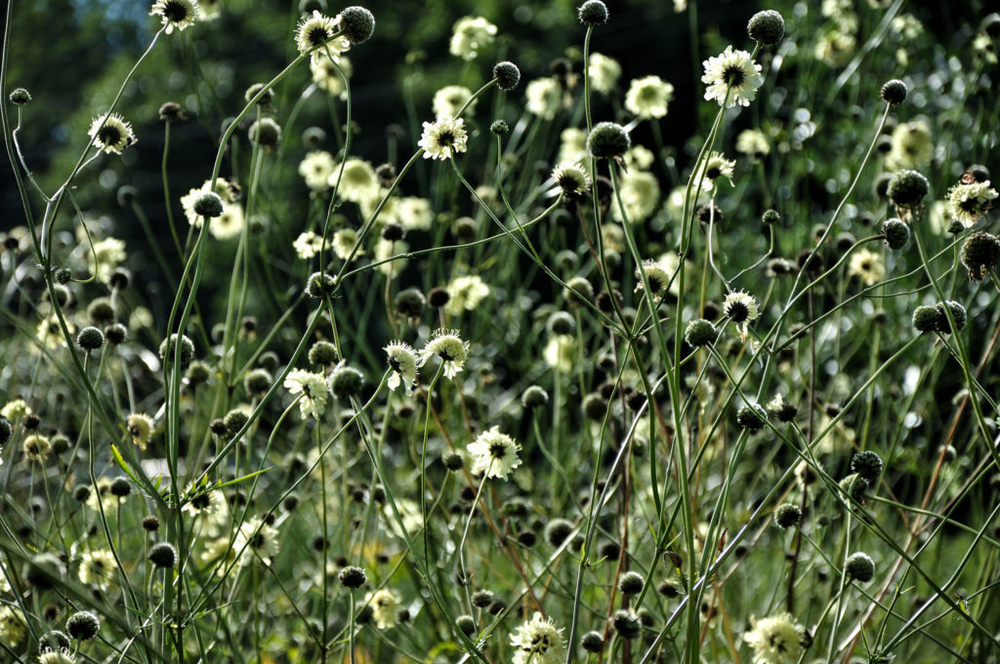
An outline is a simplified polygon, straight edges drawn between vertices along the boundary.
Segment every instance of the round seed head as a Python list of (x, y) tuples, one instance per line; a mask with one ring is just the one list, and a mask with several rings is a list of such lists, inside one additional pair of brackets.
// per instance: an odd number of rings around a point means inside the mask
[(619, 581), (619, 591), (625, 595), (636, 595), (642, 592), (644, 585), (644, 579), (642, 575), (636, 572), (631, 571), (622, 575)]
[(352, 44), (360, 44), (367, 40), (372, 36), (375, 25), (375, 20), (373, 15), (368, 9), (358, 6), (353, 6), (345, 9), (339, 14), (340, 25), (344, 35)]
[(910, 236), (910, 229), (904, 222), (896, 218), (887, 219), (883, 224), (882, 230), (885, 237), (884, 241), (889, 250), (898, 250), (904, 247)]
[(104, 344), (104, 334), (96, 327), (89, 326), (82, 329), (78, 335), (77, 342), (81, 349), (88, 352), (94, 351), (100, 349)]
[(95, 637), (99, 631), (100, 627), (100, 621), (94, 613), (87, 611), (78, 611), (69, 617), (66, 624), (66, 631), (72, 639), (81, 641), (91, 639)]
[(881, 475), (883, 468), (883, 462), (877, 453), (869, 450), (864, 450), (853, 455), (851, 463), (851, 471), (863, 478), (870, 484), (875, 483)]
[(578, 18), (582, 24), (590, 26), (605, 24), (609, 15), (607, 7), (601, 0), (586, 0), (578, 9)]
[(613, 158), (622, 156), (632, 146), (629, 135), (622, 125), (611, 122), (601, 122), (594, 126), (587, 139), (587, 149), (594, 158)]
[(364, 585), (367, 580), (366, 574), (363, 569), (353, 566), (349, 566), (341, 570), (338, 575), (339, 582), (345, 587), (351, 589), (356, 589)]
[(205, 192), (196, 199), (193, 208), (196, 214), (203, 217), (216, 218), (222, 215), (224, 207), (222, 198), (217, 194), (213, 192)]
[(685, 332), (685, 341), (691, 346), (696, 348), (708, 345), (713, 343), (716, 337), (716, 327), (708, 320), (699, 318), (689, 322)]
[(519, 68), (513, 63), (506, 60), (495, 65), (493, 71), (493, 75), (497, 82), (498, 87), (504, 91), (510, 91), (517, 87), (520, 80), (520, 73)]
[(790, 503), (786, 503), (779, 506), (775, 512), (774, 517), (775, 524), (783, 530), (796, 525), (801, 521), (802, 515), (800, 507)]
[(857, 552), (850, 555), (845, 564), (845, 570), (849, 578), (865, 583), (869, 581), (873, 578), (875, 569), (873, 559), (863, 552)]
[(880, 92), (880, 96), (883, 101), (893, 106), (898, 106), (904, 102), (906, 98), (908, 90), (907, 85), (902, 81), (898, 79), (892, 79), (883, 84)]
[(165, 569), (171, 568), (176, 564), (177, 558), (177, 552), (174, 546), (167, 542), (159, 542), (150, 548), (147, 558), (157, 567)]
[(764, 46), (768, 46), (776, 44), (783, 37), (785, 29), (785, 23), (783, 18), (780, 13), (774, 10), (763, 10), (753, 15), (748, 24), (747, 29), (749, 37)]

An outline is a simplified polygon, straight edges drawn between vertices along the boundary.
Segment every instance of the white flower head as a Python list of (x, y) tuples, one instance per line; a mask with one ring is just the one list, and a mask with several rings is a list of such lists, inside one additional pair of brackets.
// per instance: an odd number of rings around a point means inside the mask
[(307, 187), (314, 191), (325, 191), (329, 186), (329, 181), (336, 165), (332, 155), (326, 151), (319, 150), (309, 152), (298, 165), (298, 172), (304, 179)]
[(93, 243), (93, 252), (88, 252), (88, 269), (102, 282), (107, 282), (112, 273), (127, 257), (125, 250), (125, 242), (116, 238), (108, 237)]
[(157, 15), (161, 17), (161, 23), (165, 28), (165, 32), (169, 34), (176, 30), (181, 31), (194, 23), (199, 16), (200, 8), (197, 0), (157, 0), (152, 6), (149, 16)]
[(578, 198), (590, 190), (591, 184), (591, 180), (586, 170), (579, 162), (575, 163), (562, 162), (558, 164), (552, 171), (551, 176), (560, 190), (568, 197), (573, 198)]
[(498, 426), (494, 426), (489, 430), (480, 434), (467, 448), (473, 459), (471, 470), (473, 474), (483, 473), (485, 477), (506, 480), (510, 471), (519, 466), (522, 461), (517, 457), (521, 447), (513, 438), (500, 432)]
[(270, 565), (270, 560), (278, 554), (279, 550), (278, 537), (279, 533), (275, 528), (263, 522), (260, 517), (253, 517), (248, 519), (241, 525), (234, 542), (233, 547), (239, 556), (239, 564), (247, 565), (254, 560), (259, 559), (266, 565)]
[(387, 588), (384, 588), (368, 593), (365, 598), (365, 603), (371, 607), (373, 611), (372, 615), (378, 628), (381, 629), (388, 629), (394, 626), (398, 623), (398, 612), (400, 603), (400, 599), (397, 594)]
[(526, 108), (528, 112), (547, 120), (554, 119), (556, 114), (563, 106), (563, 92), (555, 76), (533, 80), (527, 84), (525, 91), (526, 97)]
[[(642, 271), (644, 272), (655, 300), (659, 300), (667, 290), (671, 277), (671, 273), (666, 265), (661, 261), (649, 259), (642, 263)], [(640, 277), (634, 290), (639, 291), (644, 287)]]
[(974, 227), (992, 207), (992, 201), (998, 197), (998, 192), (990, 186), (990, 180), (980, 182), (972, 181), (970, 177), (955, 185), (949, 189), (947, 205), (950, 215), (966, 228)]
[(421, 352), (420, 366), (424, 365), (430, 357), (437, 356), (443, 361), (444, 375), (448, 378), (454, 378), (463, 368), (468, 355), (469, 343), (459, 338), (457, 330), (450, 330), (438, 329), (434, 333)]
[(762, 131), (755, 129), (745, 129), (737, 137), (735, 146), (737, 151), (754, 159), (759, 160), (767, 156), (770, 151), (770, 143), (766, 135)]
[(458, 315), (465, 311), (474, 311), (491, 292), (489, 285), (478, 275), (462, 275), (451, 280), (446, 288), (450, 296), (445, 306), (446, 313), (453, 315)]
[(723, 314), (735, 324), (740, 332), (741, 338), (744, 342), (748, 333), (748, 325), (758, 318), (759, 313), (757, 300), (751, 295), (743, 291), (733, 291), (726, 296), (723, 305)]
[(128, 416), (126, 423), (128, 432), (132, 438), (134, 444), (141, 450), (145, 450), (148, 443), (153, 433), (154, 425), (153, 419), (147, 415), (139, 413), (133, 413)]
[(341, 165), (336, 165), (329, 178), (330, 187), (336, 186), (339, 177), (340, 183), (337, 193), (339, 197), (356, 203), (360, 203), (378, 196), (379, 190), (379, 183), (373, 167), (369, 162), (356, 158), (349, 158), (342, 164), (343, 171), (341, 175)]
[(577, 356), (576, 340), (574, 336), (567, 334), (555, 334), (550, 338), (543, 352), (543, 356), (547, 364), (556, 371), (563, 373), (569, 373), (573, 369)]
[(513, 664), (558, 664), (563, 661), (564, 644), (561, 635), (562, 629), (557, 629), (551, 620), (542, 617), (539, 612), (535, 612), (531, 620), (520, 625), (510, 637), (510, 645), (516, 649), (513, 659)]
[(335, 19), (324, 15), (314, 9), (311, 15), (303, 17), (298, 24), (295, 37), (298, 50), (303, 54), (315, 48), (321, 49), (326, 45), (333, 42), (339, 30), (339, 22)]
[(721, 106), (732, 107), (737, 105), (748, 106), (755, 99), (757, 89), (764, 83), (760, 72), (763, 67), (753, 61), (749, 52), (742, 50), (734, 50), (730, 44), (722, 54), (708, 59), (703, 64), (705, 71), (702, 77), (702, 82), (708, 85), (705, 94), (705, 100), (715, 99)]
[[(344, 79), (337, 69), (338, 65), (348, 79), (353, 74), (353, 68), (348, 57), (341, 55), (337, 57), (335, 49), (331, 48), (332, 61), (325, 51), (319, 50), (315, 51), (310, 59), (310, 70), (313, 82), (332, 96), (346, 100), (346, 87)], [(337, 44), (346, 48), (351, 43), (345, 38), (337, 38), (331, 45)]]
[(91, 585), (103, 591), (111, 590), (116, 584), (117, 568), (113, 554), (109, 550), (99, 549), (82, 553), (78, 575), (80, 582), (86, 585)]
[(857, 277), (867, 286), (871, 286), (882, 280), (885, 274), (885, 269), (880, 255), (869, 250), (865, 249), (861, 249), (852, 254), (848, 267), (847, 273), (849, 277)]
[(306, 260), (312, 258), (322, 250), (323, 238), (312, 231), (305, 231), (298, 236), (294, 242), (293, 246), (299, 258)]
[(657, 76), (648, 76), (643, 78), (633, 80), (626, 94), (625, 103), (625, 108), (640, 119), (662, 118), (667, 114), (669, 101), (673, 98), (674, 87)]
[(418, 358), (415, 350), (404, 342), (395, 341), (386, 346), (384, 350), (388, 357), (388, 363), (392, 371), (387, 381), (389, 389), (395, 389), (402, 384), (405, 388), (406, 394), (410, 395), (416, 383)]
[[(352, 228), (344, 228), (335, 232), (332, 239), (332, 243), (335, 255), (342, 260), (347, 260), (357, 241), (357, 231)], [(357, 252), (355, 253), (355, 257), (365, 254), (364, 249), (359, 247)]]
[(423, 122), (423, 133), (418, 145), (424, 149), (424, 158), (446, 160), (450, 158), (456, 153), (464, 153), (467, 149), (467, 133), (465, 129), (463, 119), (440, 119), (433, 123)]
[(719, 179), (724, 177), (732, 183), (733, 176), (736, 163), (735, 160), (727, 160), (723, 154), (713, 151), (705, 161), (699, 172), (695, 176), (695, 185), (703, 187), (708, 192), (713, 192)]
[(330, 394), (327, 382), (321, 374), (298, 369), (291, 371), (286, 377), (282, 385), (293, 395), (303, 395), (299, 400), (300, 411), (302, 419), (310, 417), (318, 419), (322, 416)]
[(802, 642), (804, 635), (804, 630), (802, 626), (794, 622), (790, 614), (786, 613), (781, 613), (758, 621), (751, 617), (751, 623), (754, 629), (744, 636), (744, 640), (754, 651), (754, 664), (790, 664), (798, 661), (803, 649)]
[[(441, 119), (448, 119), (454, 117), (472, 96), (472, 92), (468, 87), (457, 85), (449, 85), (438, 90), (434, 95), (432, 103), (432, 108), (436, 118)], [(477, 102), (473, 101), (466, 110), (471, 114)]]
[(88, 134), (93, 138), (93, 144), (99, 149), (107, 153), (122, 154), (123, 150), (133, 145), (137, 142), (130, 123), (125, 121), (121, 115), (114, 113), (110, 115), (105, 114), (97, 117), (92, 121)]
[(622, 72), (621, 65), (615, 60), (600, 53), (595, 52), (590, 54), (588, 62), (588, 73), (591, 88), (600, 93), (606, 95), (612, 92)]
[(496, 26), (483, 17), (466, 16), (457, 20), (453, 27), (453, 33), (449, 47), (449, 53), (465, 60), (472, 60), (481, 52), (493, 43), (498, 30)]
[(416, 230), (430, 230), (433, 224), (434, 216), (430, 202), (424, 198), (412, 196), (398, 198), (396, 211), (399, 222), (407, 231)]
[[(622, 175), (620, 181), (620, 193), (625, 215), (632, 224), (639, 223), (645, 220), (656, 211), (660, 195), (660, 191), (658, 182), (653, 174), (645, 171), (631, 170)], [(615, 219), (622, 220), (623, 216), (616, 196), (612, 204), (612, 214)]]

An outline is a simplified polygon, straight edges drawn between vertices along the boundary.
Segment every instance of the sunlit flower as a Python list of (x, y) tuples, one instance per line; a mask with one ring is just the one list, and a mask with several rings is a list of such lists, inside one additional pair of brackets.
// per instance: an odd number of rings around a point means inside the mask
[(336, 164), (331, 154), (326, 151), (319, 150), (308, 152), (298, 166), (298, 173), (304, 178), (306, 186), (315, 191), (324, 191), (330, 187), (329, 181), (334, 172)]
[(735, 324), (740, 333), (742, 341), (746, 340), (749, 324), (756, 320), (759, 314), (757, 299), (743, 291), (733, 291), (726, 296), (723, 305), (723, 314)]
[(85, 503), (89, 508), (95, 511), (100, 511), (102, 505), (107, 515), (110, 516), (114, 514), (112, 507), (119, 505), (125, 502), (126, 498), (116, 496), (111, 493), (112, 480), (108, 478), (101, 478), (97, 480), (96, 485), (91, 487), (90, 493)]
[(550, 619), (543, 618), (540, 612), (535, 612), (531, 620), (520, 625), (510, 637), (510, 644), (515, 650), (512, 664), (558, 664), (564, 660), (564, 644), (561, 635), (562, 629), (557, 629)]
[[(625, 215), (631, 223), (639, 223), (644, 221), (656, 211), (660, 193), (658, 182), (650, 172), (634, 170), (622, 175), (620, 179), (620, 193)], [(612, 207), (612, 214), (615, 219), (623, 220), (622, 211), (618, 206), (618, 200), (614, 197)]]
[[(342, 260), (347, 260), (357, 241), (358, 236), (356, 230), (352, 228), (344, 228), (336, 231), (333, 236), (332, 243), (335, 255)], [(355, 253), (355, 257), (365, 254), (364, 249), (359, 247), (357, 252)]]
[(392, 241), (380, 237), (375, 247), (374, 256), (374, 261), (389, 261), (383, 262), (378, 266), (379, 271), (388, 276), (393, 275), (398, 276), (406, 267), (409, 261), (404, 255), (409, 252), (409, 243), (400, 240)]
[(254, 560), (260, 559), (264, 564), (269, 565), (272, 558), (279, 554), (278, 531), (266, 523), (259, 517), (251, 517), (241, 525), (234, 542), (233, 547), (239, 556), (239, 565), (247, 565)]
[[(313, 82), (321, 89), (327, 91), (332, 97), (346, 98), (346, 86), (343, 78), (337, 68), (324, 51), (315, 51), (310, 61), (310, 69)], [(353, 72), (353, 68), (349, 60), (345, 55), (335, 58), (336, 64), (349, 79)], [(345, 38), (338, 38), (334, 43), (343, 41), (345, 46), (350, 44)]]
[(434, 216), (429, 200), (420, 197), (408, 196), (397, 199), (396, 215), (400, 223), (407, 231), (416, 230), (428, 230), (432, 227)]
[(820, 35), (815, 47), (815, 57), (833, 67), (839, 67), (844, 65), (849, 61), (855, 50), (856, 40), (854, 34), (841, 28), (826, 31)]
[(152, 418), (144, 414), (138, 413), (134, 413), (129, 415), (126, 421), (127, 429), (129, 434), (132, 438), (134, 444), (144, 451), (152, 435), (154, 424)]
[(296, 253), (300, 259), (309, 259), (313, 257), (322, 250), (323, 238), (312, 231), (305, 231), (298, 236), (293, 244)]
[(760, 72), (762, 67), (753, 61), (750, 53), (742, 50), (733, 50), (732, 46), (727, 46), (726, 50), (718, 56), (710, 58), (703, 63), (705, 72), (701, 80), (708, 85), (705, 94), (705, 100), (715, 99), (721, 106), (732, 107), (736, 105), (748, 106), (755, 99), (757, 89), (764, 83)]
[(77, 660), (72, 656), (69, 650), (64, 649), (54, 650), (50, 649), (39, 654), (39, 664), (76, 664)]
[(533, 80), (527, 84), (525, 92), (527, 101), (525, 107), (528, 112), (547, 120), (553, 119), (562, 107), (563, 101), (563, 93), (555, 76)]
[(398, 623), (398, 614), (400, 602), (399, 596), (394, 592), (386, 588), (367, 593), (365, 600), (365, 604), (370, 606), (373, 612), (372, 615), (378, 628), (383, 630), (388, 629), (394, 626)]
[(737, 137), (735, 146), (737, 151), (758, 160), (762, 159), (770, 153), (770, 144), (766, 136), (762, 131), (754, 129), (745, 129)]
[(304, 54), (315, 48), (321, 48), (332, 41), (340, 28), (336, 19), (323, 15), (318, 11), (314, 10), (311, 15), (303, 17), (298, 24), (296, 32), (296, 43), (299, 51)]
[(583, 162), (589, 158), (589, 154), (587, 150), (586, 143), (587, 134), (585, 130), (571, 127), (563, 130), (560, 135), (561, 143), (557, 159), (557, 163), (574, 163)]
[(449, 48), (450, 53), (465, 60), (472, 60), (481, 52), (493, 44), (498, 28), (483, 17), (466, 16), (459, 19), (453, 26), (453, 34), (450, 41)]
[(318, 420), (322, 416), (329, 397), (329, 389), (326, 381), (322, 375), (295, 368), (286, 377), (282, 385), (293, 395), (303, 395), (299, 400), (300, 413), (303, 420), (310, 416)]
[(522, 461), (517, 457), (521, 447), (513, 438), (499, 431), (499, 426), (494, 426), (489, 430), (482, 433), (466, 448), (473, 459), (471, 470), (473, 474), (483, 474), (487, 478), (498, 478), (505, 481), (510, 471), (520, 465)]
[(590, 190), (591, 184), (591, 180), (588, 174), (581, 164), (564, 162), (558, 164), (552, 172), (551, 177), (555, 182), (559, 189), (567, 196), (571, 198), (581, 196)]
[(898, 124), (893, 131), (891, 138), (891, 147), (886, 159), (886, 167), (892, 171), (904, 169), (919, 169), (929, 163), (933, 155), (934, 147), (930, 127), (924, 119), (919, 119)]
[(241, 234), (245, 226), (245, 219), (242, 206), (237, 203), (223, 205), (222, 214), (209, 220), (209, 233), (215, 238), (219, 240), (228, 240)]
[(117, 568), (114, 557), (109, 550), (100, 549), (82, 553), (78, 575), (81, 583), (94, 586), (103, 591), (107, 591), (116, 585), (116, 578)]
[(590, 54), (588, 62), (588, 70), (589, 82), (592, 89), (598, 92), (606, 95), (613, 91), (622, 72), (621, 65), (615, 60), (600, 53), (595, 52)]
[(463, 369), (469, 349), (469, 344), (460, 338), (457, 330), (447, 331), (439, 328), (434, 333), (421, 352), (420, 366), (424, 365), (431, 356), (438, 356), (443, 363), (444, 375), (448, 378), (454, 378)]
[(379, 190), (379, 184), (373, 168), (369, 162), (355, 158), (348, 158), (343, 165), (343, 172), (341, 176), (341, 165), (336, 165), (328, 180), (331, 187), (337, 186), (337, 179), (341, 178), (337, 194), (344, 199), (357, 203), (370, 199), (377, 195)]
[(790, 664), (798, 661), (803, 649), (804, 630), (802, 626), (794, 622), (791, 615), (787, 613), (780, 613), (771, 617), (758, 621), (751, 617), (751, 622), (753, 630), (745, 634), (744, 640), (754, 651), (754, 664)]
[[(57, 314), (53, 312), (40, 321), (36, 329), (36, 336), (41, 344), (50, 349), (54, 349), (66, 345), (65, 338), (62, 331)], [(64, 319), (70, 335), (76, 334), (76, 326), (68, 319)]]
[(392, 372), (387, 381), (389, 389), (395, 389), (402, 384), (409, 396), (416, 383), (417, 363), (418, 361), (416, 351), (406, 343), (395, 341), (386, 346), (384, 350), (388, 357), (388, 362)]
[(457, 119), (440, 119), (434, 123), (424, 122), (422, 136), (418, 144), (424, 151), (423, 158), (446, 160), (452, 157), (456, 153), (466, 152), (467, 135), (462, 118)]
[(628, 170), (647, 170), (651, 167), (655, 160), (654, 154), (642, 145), (635, 144), (622, 156)]
[(33, 434), (26, 437), (23, 442), (23, 450), (27, 460), (40, 463), (44, 461), (48, 454), (51, 447), (49, 440), (43, 435)]
[(882, 280), (885, 274), (885, 268), (879, 255), (866, 249), (860, 249), (852, 255), (848, 267), (847, 273), (849, 277), (857, 277), (867, 286), (871, 286)]
[(577, 358), (577, 352), (575, 339), (572, 335), (564, 334), (553, 334), (545, 346), (543, 353), (543, 357), (546, 363), (556, 371), (563, 373), (567, 373), (571, 371)]
[(696, 186), (702, 187), (709, 192), (713, 192), (719, 178), (724, 177), (732, 183), (733, 176), (736, 163), (734, 160), (727, 160), (723, 154), (716, 152), (712, 152), (704, 162), (700, 170), (695, 176), (694, 182)]
[(121, 154), (124, 150), (137, 142), (130, 123), (125, 121), (121, 115), (114, 113), (109, 116), (107, 114), (99, 116), (92, 121), (88, 135), (93, 137), (93, 145), (107, 153)]
[[(438, 119), (446, 119), (454, 117), (472, 96), (472, 92), (469, 88), (458, 85), (449, 85), (438, 90), (434, 95), (432, 103), (432, 108), (435, 115)], [(467, 112), (472, 113), (477, 102), (473, 101), (467, 108)]]
[(157, 15), (161, 17), (161, 23), (165, 28), (165, 33), (170, 34), (174, 29), (181, 31), (194, 23), (199, 16), (200, 10), (198, 0), (158, 0), (153, 4), (149, 15)]
[(998, 192), (990, 186), (990, 180), (980, 182), (962, 182), (951, 187), (948, 192), (948, 208), (949, 214), (966, 228), (970, 228), (976, 225), (987, 211), (991, 209), (993, 200), (997, 198)]
[(202, 490), (195, 492), (193, 485), (189, 485), (185, 491), (185, 495), (191, 496), (184, 504), (181, 511), (189, 515), (195, 522), (199, 529), (196, 533), (213, 537), (218, 535), (223, 527), (229, 523), (229, 506), (221, 490), (203, 490), (209, 487), (202, 487)]
[(453, 278), (446, 287), (450, 297), (444, 311), (452, 315), (458, 315), (464, 310), (472, 311), (476, 309), (484, 299), (490, 296), (490, 287), (477, 275), (464, 275)]
[(27, 634), (27, 628), (20, 610), (10, 606), (5, 605), (0, 608), (0, 642), (4, 643), (8, 648), (15, 650), (19, 650)]
[(643, 78), (633, 80), (626, 94), (625, 103), (625, 108), (639, 118), (646, 119), (663, 117), (667, 114), (669, 101), (673, 98), (674, 87), (657, 76), (648, 76)]
[(116, 238), (108, 237), (93, 243), (93, 252), (88, 252), (88, 268), (92, 274), (95, 274), (97, 279), (102, 282), (107, 282), (111, 274), (127, 257), (125, 250), (125, 242)]
[[(642, 269), (655, 300), (659, 300), (666, 291), (671, 278), (671, 273), (663, 262), (650, 259), (643, 262)], [(642, 290), (644, 286), (641, 278), (637, 280), (636, 291)]]
[(11, 422), (16, 422), (31, 412), (24, 399), (15, 399), (6, 403), (0, 411), (1, 416)]

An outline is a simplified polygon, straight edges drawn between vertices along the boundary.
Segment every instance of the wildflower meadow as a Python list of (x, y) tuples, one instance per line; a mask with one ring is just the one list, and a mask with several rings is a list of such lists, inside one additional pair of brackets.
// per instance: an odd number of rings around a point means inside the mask
[(338, 6), (335, 0), (9, 0), (4, 14), (0, 104), (5, 156), (0, 194), (0, 662), (101, 663), (739, 664), (1000, 662), (1000, 242), (996, 230), (1000, 17), (987, 2), (921, 3), (904, 0), (777, 0), (773, 3), (622, 0), (483, 0)]

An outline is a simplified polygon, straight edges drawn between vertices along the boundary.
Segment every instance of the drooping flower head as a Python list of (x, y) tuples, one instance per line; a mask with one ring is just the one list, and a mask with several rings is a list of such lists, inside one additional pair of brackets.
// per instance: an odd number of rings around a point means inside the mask
[(300, 412), (303, 420), (311, 416), (318, 420), (322, 415), (329, 397), (329, 390), (327, 382), (321, 374), (309, 372), (304, 370), (297, 369), (290, 372), (285, 379), (283, 385), (293, 395), (303, 394), (299, 401)]
[(737, 329), (740, 331), (741, 339), (745, 341), (748, 331), (748, 325), (757, 319), (759, 313), (757, 301), (753, 296), (743, 291), (735, 291), (728, 294), (724, 300), (723, 309), (724, 315), (737, 325)]
[(417, 365), (418, 361), (416, 351), (404, 342), (395, 341), (386, 346), (384, 350), (388, 357), (388, 362), (392, 372), (387, 381), (389, 389), (395, 389), (403, 384), (408, 395), (411, 393), (417, 378)]
[(696, 186), (701, 186), (709, 193), (714, 192), (717, 183), (719, 179), (724, 177), (732, 183), (733, 176), (736, 163), (734, 160), (727, 160), (723, 154), (718, 152), (712, 152), (706, 160), (699, 172), (695, 177), (695, 182)]
[(744, 640), (754, 651), (754, 664), (787, 664), (797, 662), (803, 649), (804, 628), (793, 620), (789, 613), (781, 613), (758, 621), (751, 617), (751, 623), (754, 629), (745, 635)]
[(107, 153), (121, 154), (124, 150), (137, 142), (130, 123), (125, 121), (121, 115), (114, 113), (110, 116), (106, 114), (99, 116), (92, 121), (88, 134), (93, 138), (93, 145)]
[(82, 553), (78, 575), (80, 582), (86, 585), (91, 585), (103, 591), (113, 588), (116, 584), (117, 567), (112, 553), (105, 549), (98, 549)]
[(442, 118), (433, 123), (423, 122), (423, 133), (418, 145), (424, 149), (424, 158), (446, 160), (450, 158), (456, 153), (464, 153), (467, 148), (467, 135), (462, 118), (454, 119)]
[(564, 644), (561, 635), (562, 630), (555, 627), (551, 620), (544, 618), (539, 612), (535, 612), (531, 620), (520, 625), (510, 637), (511, 646), (516, 649), (513, 659), (513, 664), (557, 664), (563, 661)]
[(733, 49), (730, 44), (722, 54), (708, 59), (703, 64), (705, 72), (702, 77), (702, 82), (708, 85), (705, 94), (705, 100), (715, 99), (720, 106), (724, 105), (728, 108), (737, 105), (748, 106), (755, 99), (757, 90), (764, 81), (760, 73), (762, 67), (753, 61), (751, 54), (746, 51)]
[[(457, 85), (449, 85), (438, 90), (434, 95), (432, 102), (432, 108), (436, 118), (441, 119), (453, 118), (472, 96), (472, 92), (468, 87)], [(476, 103), (474, 100), (467, 109), (471, 113)]]
[(145, 450), (148, 443), (152, 435), (154, 426), (152, 418), (144, 414), (138, 413), (134, 413), (129, 415), (126, 421), (128, 431), (133, 440), (133, 442), (141, 450)]
[(176, 30), (181, 31), (194, 23), (199, 16), (200, 10), (198, 0), (157, 0), (152, 6), (149, 15), (157, 15), (161, 17), (161, 23), (165, 28), (165, 32), (169, 34)]
[(513, 438), (499, 431), (499, 426), (494, 426), (489, 430), (480, 434), (467, 448), (474, 461), (470, 471), (475, 474), (483, 473), (485, 478), (498, 478), (505, 481), (510, 471), (520, 465), (522, 461), (517, 457), (521, 447)]
[(443, 361), (444, 375), (448, 378), (454, 378), (463, 367), (468, 355), (469, 344), (458, 336), (458, 330), (447, 331), (443, 329), (437, 329), (421, 353), (420, 367), (424, 365), (430, 357), (437, 356)]
[(551, 176), (558, 187), (567, 198), (578, 199), (591, 189), (591, 180), (587, 172), (579, 162), (575, 163), (562, 162), (553, 169)]

